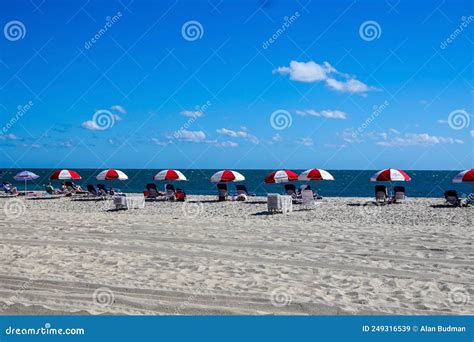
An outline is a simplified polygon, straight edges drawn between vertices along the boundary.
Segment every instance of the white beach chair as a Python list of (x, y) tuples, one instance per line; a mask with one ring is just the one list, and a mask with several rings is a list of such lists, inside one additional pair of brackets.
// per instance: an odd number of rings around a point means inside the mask
[(314, 195), (312, 190), (304, 190), (301, 192), (302, 198), (302, 206), (304, 206), (306, 208), (314, 208), (316, 205), (316, 203), (314, 199)]
[(376, 185), (375, 188), (375, 202), (378, 204), (384, 204), (388, 202), (388, 196), (387, 187), (383, 185)]
[(283, 214), (294, 211), (293, 210), (293, 199), (291, 196), (285, 195), (280, 195), (278, 199), (279, 199), (281, 210)]
[(403, 203), (406, 199), (405, 188), (400, 186), (396, 186), (394, 189), (394, 191), (393, 202), (398, 203)]

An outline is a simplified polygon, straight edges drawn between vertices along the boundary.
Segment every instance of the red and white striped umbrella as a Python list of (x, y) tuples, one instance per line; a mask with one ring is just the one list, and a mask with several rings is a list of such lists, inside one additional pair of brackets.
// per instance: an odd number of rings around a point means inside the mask
[(325, 170), (319, 169), (317, 169), (313, 168), (315, 169), (310, 169), (305, 171), (298, 176), (298, 180), (306, 181), (319, 180), (334, 180), (334, 178), (330, 173)]
[(76, 172), (72, 170), (62, 169), (64, 170), (58, 170), (53, 173), (50, 177), (49, 179), (52, 180), (69, 180), (73, 179), (74, 180), (81, 179), (81, 176)]
[(270, 174), (265, 177), (265, 183), (284, 183), (298, 180), (298, 175), (294, 172), (290, 170), (280, 170), (272, 172)]
[(223, 170), (217, 172), (213, 175), (211, 177), (210, 181), (213, 182), (233, 182), (244, 181), (245, 177), (241, 174), (238, 172), (231, 170)]
[(454, 177), (453, 180), (454, 183), (470, 182), (474, 182), (474, 169), (470, 169), (461, 172)]
[(390, 169), (385, 169), (378, 172), (371, 177), (371, 181), (375, 182), (378, 181), (385, 181), (389, 182), (396, 181), (410, 181), (411, 179), (407, 173), (406, 173), (402, 170), (394, 169), (388, 168)]
[(165, 181), (186, 181), (187, 179), (184, 175), (184, 174), (177, 170), (170, 169), (166, 169), (159, 172), (153, 177), (154, 180)]
[(123, 172), (119, 170), (115, 169), (107, 169), (109, 170), (104, 170), (97, 175), (96, 178), (98, 180), (127, 180), (128, 176)]

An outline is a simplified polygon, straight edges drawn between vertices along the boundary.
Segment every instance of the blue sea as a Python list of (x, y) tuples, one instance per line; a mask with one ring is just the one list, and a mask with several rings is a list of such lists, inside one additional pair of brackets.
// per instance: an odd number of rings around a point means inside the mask
[[(335, 181), (325, 181), (311, 182), (312, 189), (316, 188), (319, 194), (323, 196), (352, 197), (373, 197), (375, 182), (370, 182), (370, 177), (378, 170), (327, 170), (335, 177)], [(474, 189), (470, 184), (452, 184), (452, 178), (460, 171), (415, 171), (405, 170), (413, 179), (400, 185), (405, 185), (408, 196), (417, 197), (442, 197), (445, 190), (454, 189), (461, 194), (470, 194)], [(81, 185), (103, 183), (125, 192), (140, 192), (144, 190), (147, 183), (153, 182), (153, 176), (160, 170), (144, 169), (122, 169), (130, 178), (126, 181), (96, 181), (95, 176), (103, 169), (75, 169), (83, 178), (75, 183)], [(189, 194), (216, 194), (216, 184), (209, 182), (211, 175), (219, 170), (203, 169), (193, 169), (187, 170), (181, 169), (187, 178), (187, 182), (176, 182), (175, 186), (181, 187)], [(244, 175), (247, 179), (242, 183), (247, 186), (248, 190), (259, 195), (265, 195), (269, 192), (283, 192), (283, 184), (267, 184), (263, 182), (265, 176), (273, 170), (236, 170)], [(28, 182), (28, 190), (42, 190), (49, 177), (55, 171), (51, 169), (28, 169), (41, 177), (36, 180)], [(16, 185), (19, 190), (23, 189), (25, 183), (13, 181), (13, 176), (23, 170), (17, 169), (2, 169), (2, 181), (9, 181)], [(164, 189), (165, 182), (155, 182), (159, 189)], [(229, 184), (230, 191), (234, 189), (234, 184)], [(58, 186), (59, 181), (53, 181), (53, 185)], [(303, 182), (294, 182), (297, 187)], [(292, 170), (298, 173), (305, 170)]]

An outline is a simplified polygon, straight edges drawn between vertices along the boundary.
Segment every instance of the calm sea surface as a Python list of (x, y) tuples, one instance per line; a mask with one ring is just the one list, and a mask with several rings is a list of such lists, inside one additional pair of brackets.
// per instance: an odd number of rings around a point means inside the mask
[[(370, 178), (377, 170), (327, 170), (335, 177), (336, 181), (325, 181), (311, 182), (311, 186), (316, 189), (323, 196), (360, 197), (371, 197), (374, 193), (374, 183), (370, 182)], [(405, 170), (413, 179), (409, 182), (399, 182), (406, 187), (408, 196), (417, 197), (441, 197), (446, 189), (455, 189), (461, 194), (467, 194), (474, 191), (473, 186), (466, 184), (452, 184), (452, 178), (460, 171), (413, 171)], [(160, 170), (142, 169), (122, 169), (130, 179), (126, 181), (119, 181), (99, 182), (94, 177), (102, 170), (88, 169), (74, 169), (82, 176), (82, 180), (75, 182), (80, 185), (104, 183), (124, 192), (139, 192), (143, 191), (147, 183), (153, 182), (152, 177)], [(203, 170), (193, 169), (182, 171), (190, 181), (174, 184), (181, 187), (189, 194), (216, 194), (216, 184), (208, 182), (211, 175), (218, 170)], [(263, 178), (273, 170), (235, 170), (242, 173), (247, 179), (243, 182), (250, 192), (254, 192), (259, 195), (264, 195), (270, 192), (283, 192), (283, 184), (263, 184)], [(37, 180), (28, 182), (28, 190), (41, 190), (54, 170), (48, 169), (29, 169), (40, 176)], [(23, 189), (24, 184), (13, 180), (13, 176), (23, 170), (15, 169), (3, 169), (2, 181), (7, 180), (16, 185), (19, 189)], [(165, 182), (155, 182), (160, 190), (164, 187)], [(229, 184), (230, 189), (234, 190), (234, 184)], [(58, 181), (53, 181), (54, 186), (59, 185)], [(304, 170), (292, 170), (299, 173)], [(295, 182), (296, 187), (302, 182)]]

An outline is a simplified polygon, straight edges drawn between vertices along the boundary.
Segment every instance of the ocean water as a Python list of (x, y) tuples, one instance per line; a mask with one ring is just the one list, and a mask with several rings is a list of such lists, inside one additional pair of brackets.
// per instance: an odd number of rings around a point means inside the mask
[[(327, 170), (335, 177), (335, 181), (323, 181), (311, 182), (311, 187), (317, 190), (320, 195), (334, 197), (373, 197), (375, 182), (370, 182), (370, 177), (378, 170)], [(460, 171), (415, 171), (405, 170), (413, 179), (409, 182), (399, 182), (400, 185), (404, 185), (408, 196), (415, 197), (442, 197), (445, 190), (454, 189), (461, 194), (468, 194), (474, 191), (474, 185), (466, 184), (452, 184), (452, 178)], [(140, 192), (144, 190), (147, 183), (153, 182), (153, 176), (160, 170), (150, 169), (122, 169), (130, 178), (126, 181), (96, 181), (95, 176), (103, 169), (75, 169), (83, 178), (75, 183), (81, 185), (103, 183), (125, 192)], [(203, 170), (193, 169), (187, 170), (181, 169), (187, 178), (188, 182), (175, 182), (175, 186), (181, 187), (189, 194), (216, 194), (216, 184), (209, 182), (211, 175), (217, 171), (208, 169)], [(246, 185), (249, 191), (261, 196), (271, 192), (283, 193), (283, 184), (267, 184), (263, 182), (265, 176), (273, 170), (236, 170), (245, 176), (246, 180), (242, 183)], [(28, 182), (28, 190), (42, 190), (49, 177), (55, 171), (51, 169), (29, 169), (41, 177), (36, 180)], [(23, 170), (15, 169), (2, 169), (2, 181), (8, 180), (14, 184), (20, 189), (24, 189), (24, 184), (13, 180), (13, 176)], [(165, 182), (156, 182), (158, 189), (164, 189)], [(234, 191), (234, 184), (230, 183), (229, 188)], [(58, 186), (58, 181), (53, 181), (53, 185)], [(297, 187), (303, 182), (294, 182)], [(298, 173), (304, 170), (292, 170)]]

